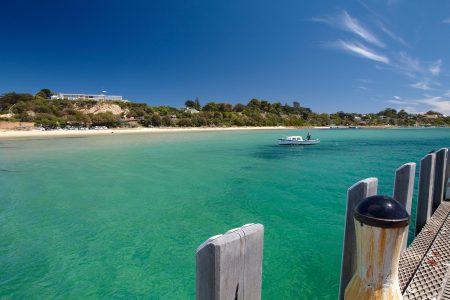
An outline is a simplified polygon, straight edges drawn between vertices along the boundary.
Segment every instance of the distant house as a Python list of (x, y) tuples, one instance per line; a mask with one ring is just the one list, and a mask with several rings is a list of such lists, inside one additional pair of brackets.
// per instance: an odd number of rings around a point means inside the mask
[(51, 99), (56, 99), (77, 100), (88, 100), (99, 101), (103, 100), (118, 101), (124, 101), (122, 96), (118, 96), (101, 94), (70, 94), (60, 93), (51, 96)]
[(198, 113), (201, 112), (197, 110), (197, 109), (189, 107), (185, 107), (184, 110), (184, 112), (188, 112), (192, 114)]
[(428, 119), (436, 119), (440, 117), (439, 115), (435, 114), (425, 114), (424, 117)]

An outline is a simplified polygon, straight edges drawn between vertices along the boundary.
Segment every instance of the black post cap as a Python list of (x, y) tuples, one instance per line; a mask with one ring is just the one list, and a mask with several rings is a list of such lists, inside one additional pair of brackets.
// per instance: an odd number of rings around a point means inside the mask
[(362, 223), (370, 226), (386, 228), (404, 227), (409, 224), (409, 215), (403, 205), (396, 200), (388, 196), (377, 195), (375, 196), (367, 197), (359, 202), (354, 209), (354, 215), (355, 219)]

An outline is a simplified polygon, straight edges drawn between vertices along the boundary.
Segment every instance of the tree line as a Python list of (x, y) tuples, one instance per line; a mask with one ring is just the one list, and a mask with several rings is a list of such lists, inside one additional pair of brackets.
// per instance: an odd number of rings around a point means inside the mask
[(52, 127), (62, 127), (67, 125), (78, 126), (101, 126), (116, 127), (121, 126), (132, 127), (136, 126), (171, 127), (194, 127), (211, 126), (215, 127), (242, 126), (377, 126), (385, 125), (404, 126), (450, 126), (450, 118), (443, 115), (438, 112), (430, 111), (424, 114), (410, 114), (403, 110), (398, 111), (392, 108), (387, 108), (379, 112), (366, 114), (339, 112), (329, 114), (325, 113), (315, 113), (309, 108), (301, 106), (299, 102), (294, 102), (290, 104), (257, 99), (252, 99), (246, 104), (238, 103), (234, 104), (210, 101), (201, 106), (200, 99), (186, 100), (184, 109), (167, 106), (151, 106), (145, 103), (141, 103), (118, 101), (104, 101), (109, 104), (115, 104), (121, 108), (121, 114), (115, 114), (111, 112), (89, 113), (83, 112), (99, 104), (99, 102), (90, 100), (81, 100), (50, 99), (53, 94), (49, 89), (43, 89), (35, 94), (10, 92), (0, 96), (0, 120), (7, 121), (34, 122), (37, 126)]

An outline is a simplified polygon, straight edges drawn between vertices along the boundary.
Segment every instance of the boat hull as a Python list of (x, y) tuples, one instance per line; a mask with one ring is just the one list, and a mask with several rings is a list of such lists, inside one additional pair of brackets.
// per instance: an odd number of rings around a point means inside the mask
[(319, 144), (320, 142), (320, 140), (305, 140), (301, 141), (291, 140), (279, 139), (279, 145), (310, 145)]

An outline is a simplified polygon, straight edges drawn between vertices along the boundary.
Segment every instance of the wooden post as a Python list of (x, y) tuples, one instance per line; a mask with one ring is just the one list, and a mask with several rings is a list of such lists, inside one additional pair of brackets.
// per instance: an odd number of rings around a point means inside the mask
[(435, 153), (431, 153), (422, 158), (420, 164), (420, 168), (418, 196), (416, 214), (416, 221), (415, 236), (417, 236), (425, 225), (431, 216), (432, 201), (434, 185), (435, 163), (436, 155)]
[[(402, 166), (396, 170), (395, 177), (394, 187), (393, 198), (402, 204), (405, 208), (408, 214), (411, 214), (412, 198), (413, 194), (416, 165), (415, 163), (407, 163)], [(402, 252), (406, 249), (408, 240), (408, 233), (409, 225), (405, 232), (403, 240), (402, 248)]]
[(450, 199), (450, 195), (448, 190), (449, 188), (450, 170), (450, 165), (449, 167), (450, 162), (449, 155), (450, 157), (450, 152), (449, 150), (450, 148), (447, 148), (447, 159), (446, 172), (446, 176), (444, 182), (444, 193), (443, 200), (447, 200)]
[(353, 213), (354, 207), (364, 198), (377, 194), (378, 178), (368, 178), (354, 184), (348, 189), (347, 196), (347, 201), (346, 216), (343, 247), (341, 266), (341, 273), (339, 295), (339, 299), (344, 299), (345, 288), (356, 270), (356, 240)]
[(432, 215), (441, 203), (443, 199), (444, 185), (445, 176), (446, 172), (447, 158), (447, 152), (448, 152), (447, 148), (443, 148), (436, 152), (435, 173), (434, 189), (432, 209)]
[(402, 204), (392, 198), (385, 196), (372, 196), (361, 201), (354, 210), (356, 238), (357, 240), (357, 269), (349, 284), (345, 290), (345, 300), (369, 300), (373, 299), (384, 300), (398, 300), (403, 299), (399, 286), (398, 275), (398, 269), (404, 233), (409, 223), (409, 215)]
[(196, 280), (197, 300), (223, 300), (234, 299), (257, 300), (261, 298), (261, 283), (264, 228), (262, 224), (248, 224), (241, 227), (229, 231), (223, 235), (214, 236), (201, 244), (197, 250), (196, 260), (197, 264), (196, 269)]

